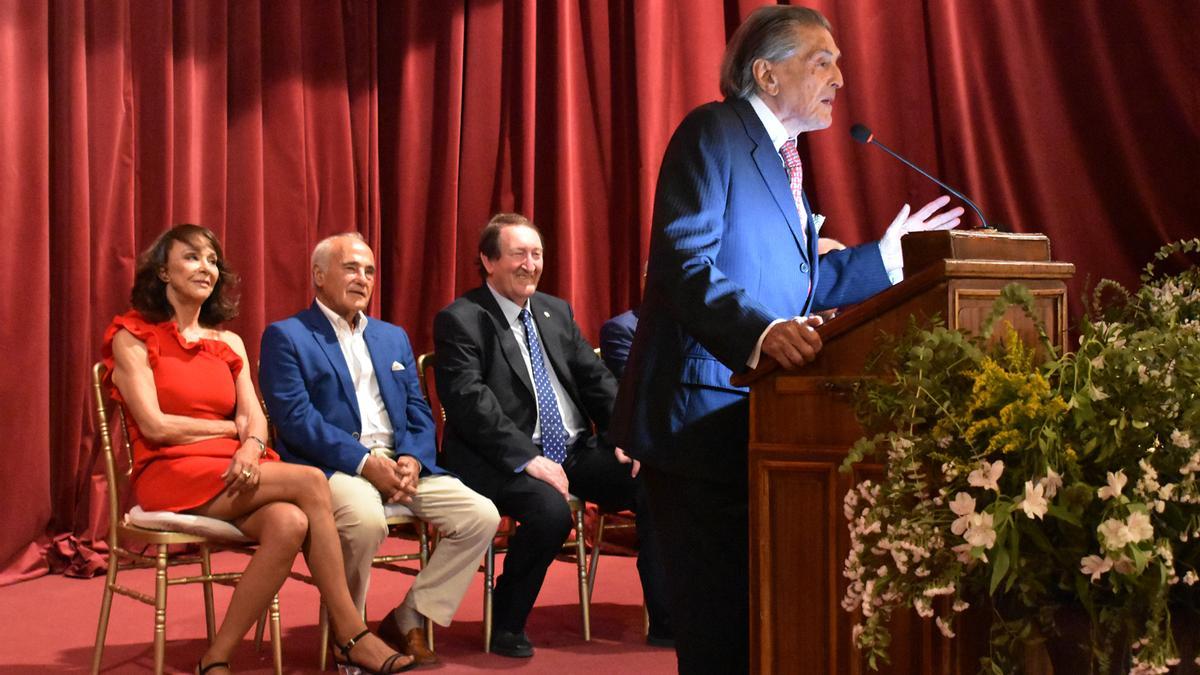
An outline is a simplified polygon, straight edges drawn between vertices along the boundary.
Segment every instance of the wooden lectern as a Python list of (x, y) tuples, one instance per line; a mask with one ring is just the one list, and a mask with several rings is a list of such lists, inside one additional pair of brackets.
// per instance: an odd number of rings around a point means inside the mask
[[(939, 315), (951, 329), (978, 330), (1004, 285), (1017, 281), (1028, 287), (1036, 299), (1036, 311), (1057, 347), (1066, 347), (1067, 297), (1065, 282), (1075, 273), (1073, 264), (1051, 261), (1049, 241), (1045, 236), (961, 231), (914, 233), (904, 238), (905, 281), (848, 310), (819, 329), (825, 345), (815, 362), (795, 372), (773, 372), (769, 364), (739, 379), (739, 384), (751, 384), (749, 433), (751, 670), (756, 673), (869, 673), (850, 641), (852, 617), (839, 607), (846, 585), (841, 573), (849, 544), (842, 503), (845, 492), (865, 475), (881, 473), (881, 466), (859, 465), (852, 476), (837, 471), (852, 444), (864, 434), (855, 420), (850, 393), (881, 333), (899, 333), (907, 329), (911, 315), (924, 320)], [(986, 634), (946, 641), (931, 624), (913, 616), (898, 616), (893, 625), (892, 663), (883, 672), (932, 674), (977, 672)], [(1031, 344), (1036, 340), (1036, 330), (1022, 311), (1012, 308), (1007, 318)]]

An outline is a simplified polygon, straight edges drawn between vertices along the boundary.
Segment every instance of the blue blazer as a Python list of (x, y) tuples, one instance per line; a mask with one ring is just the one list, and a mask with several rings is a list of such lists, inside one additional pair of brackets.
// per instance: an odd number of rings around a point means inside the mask
[(732, 373), (743, 371), (759, 337), (772, 320), (857, 303), (890, 286), (876, 242), (817, 257), (817, 232), (811, 217), (801, 223), (783, 163), (750, 103), (739, 99), (707, 104), (692, 111), (679, 125), (666, 150), (656, 189), (647, 284), (634, 342), (614, 412), (611, 440), (643, 461), (669, 472), (723, 481), (744, 481), (748, 425), (748, 390), (729, 385)]
[[(336, 470), (353, 476), (367, 451), (358, 441), (362, 424), (357, 399), (345, 360), (332, 325), (315, 303), (308, 309), (269, 326), (262, 336), (259, 380), (265, 403), (276, 431), (275, 448), (284, 460), (319, 467), (329, 476)], [(364, 335), (384, 404), (394, 430), (394, 445), (396, 453), (415, 457), (422, 464), (422, 476), (447, 473), (436, 464), (435, 428), (431, 412), (419, 386), (415, 360), (408, 336), (401, 327), (370, 317)]]
[(601, 355), (605, 363), (613, 374), (619, 378), (623, 375), (638, 322), (638, 309), (635, 308), (610, 318), (600, 328), (600, 343)]

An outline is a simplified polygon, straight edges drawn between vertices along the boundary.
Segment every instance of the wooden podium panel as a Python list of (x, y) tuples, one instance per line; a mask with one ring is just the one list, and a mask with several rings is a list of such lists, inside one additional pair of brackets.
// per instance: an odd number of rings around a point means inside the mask
[[(771, 363), (740, 381), (751, 384), (749, 437), (751, 670), (756, 673), (871, 673), (850, 642), (853, 617), (839, 607), (846, 587), (841, 571), (850, 543), (841, 500), (862, 477), (882, 473), (882, 466), (863, 463), (850, 476), (837, 471), (852, 444), (863, 435), (854, 414), (850, 395), (881, 335), (903, 333), (914, 316), (921, 322), (940, 315), (949, 327), (972, 331), (979, 329), (1004, 285), (1017, 280), (1032, 290), (1038, 315), (1057, 349), (1066, 348), (1066, 281), (1074, 274), (1074, 265), (1049, 261), (1049, 242), (1041, 235), (1002, 235), (951, 231), (905, 237), (906, 280), (842, 314), (819, 329), (825, 344), (816, 361), (795, 372), (772, 372)], [(926, 675), (977, 672), (979, 658), (986, 648), (986, 626), (963, 624), (957, 640), (945, 640), (930, 623), (911, 615), (897, 616), (892, 625), (891, 663), (879, 672)], [(1035, 326), (1020, 310), (1010, 310), (1005, 317), (1030, 344), (1037, 342)], [(974, 255), (968, 259), (939, 256)]]

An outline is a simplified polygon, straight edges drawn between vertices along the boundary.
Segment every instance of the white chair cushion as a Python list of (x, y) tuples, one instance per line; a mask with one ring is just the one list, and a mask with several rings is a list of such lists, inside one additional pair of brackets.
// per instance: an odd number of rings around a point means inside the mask
[(203, 536), (213, 539), (243, 542), (253, 541), (230, 522), (218, 519), (190, 514), (165, 511), (145, 511), (139, 506), (135, 506), (124, 516), (125, 524), (152, 530), (167, 531), (174, 531)]
[(399, 503), (384, 504), (384, 512), (385, 518), (406, 517), (415, 517), (414, 513), (407, 505)]

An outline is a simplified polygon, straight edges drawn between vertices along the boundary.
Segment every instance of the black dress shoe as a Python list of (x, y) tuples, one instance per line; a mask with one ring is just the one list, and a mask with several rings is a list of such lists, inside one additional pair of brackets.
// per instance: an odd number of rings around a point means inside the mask
[(656, 621), (651, 619), (646, 639), (646, 644), (650, 646), (668, 648), (675, 648), (675, 642), (674, 631), (669, 621), (660, 619)]
[(498, 629), (493, 632), (490, 648), (492, 652), (503, 656), (515, 658), (528, 658), (533, 656), (535, 650), (524, 632), (516, 633)]
[(646, 638), (646, 644), (649, 646), (675, 649), (675, 640), (673, 636), (667, 635), (656, 635), (653, 633), (649, 633)]

